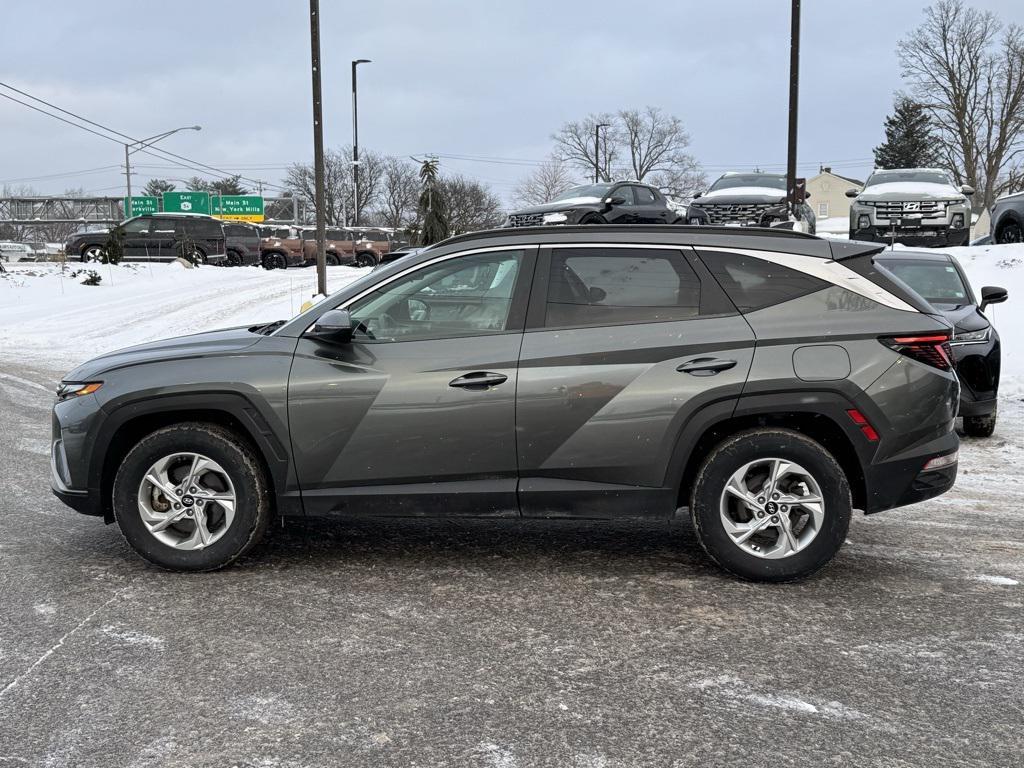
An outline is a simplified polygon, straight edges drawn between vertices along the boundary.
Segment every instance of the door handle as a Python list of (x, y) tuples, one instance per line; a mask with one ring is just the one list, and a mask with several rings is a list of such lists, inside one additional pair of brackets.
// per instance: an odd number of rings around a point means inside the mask
[(737, 365), (736, 360), (728, 360), (712, 358), (697, 358), (678, 365), (676, 370), (680, 372), (685, 372), (695, 376), (709, 376), (714, 375), (722, 371), (730, 369)]
[(478, 390), (484, 390), (502, 384), (509, 378), (503, 374), (483, 371), (470, 373), (464, 375), (456, 378), (449, 382), (449, 387), (455, 387)]

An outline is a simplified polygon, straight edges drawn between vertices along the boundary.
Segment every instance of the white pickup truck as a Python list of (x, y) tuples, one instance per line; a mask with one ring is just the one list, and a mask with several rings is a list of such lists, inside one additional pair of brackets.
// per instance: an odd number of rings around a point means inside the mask
[(849, 239), (932, 247), (967, 245), (970, 235), (972, 186), (956, 186), (947, 172), (941, 169), (916, 168), (910, 169), (875, 170), (869, 177), (862, 190), (850, 189), (845, 194), (853, 200), (850, 211)]

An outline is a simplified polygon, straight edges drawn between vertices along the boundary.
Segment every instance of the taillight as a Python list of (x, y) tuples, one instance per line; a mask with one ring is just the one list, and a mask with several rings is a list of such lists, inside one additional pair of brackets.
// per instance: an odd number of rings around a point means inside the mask
[(952, 354), (950, 343), (950, 333), (937, 334), (898, 336), (879, 338), (881, 343), (900, 353), (925, 364), (947, 371), (953, 369)]

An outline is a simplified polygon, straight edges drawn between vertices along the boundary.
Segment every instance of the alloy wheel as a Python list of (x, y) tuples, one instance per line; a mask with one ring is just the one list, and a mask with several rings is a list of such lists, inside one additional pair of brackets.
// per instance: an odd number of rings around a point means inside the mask
[(1020, 225), (1012, 223), (1005, 226), (1000, 230), (998, 242), (1002, 244), (1017, 243), (1022, 241), (1022, 230)]
[(731, 475), (720, 497), (720, 514), (722, 525), (733, 543), (748, 554), (767, 559), (777, 559), (789, 557), (805, 549), (822, 529), (825, 513), (824, 500), (820, 485), (810, 472), (794, 462), (780, 458), (764, 458), (747, 463)]
[(163, 544), (181, 550), (199, 550), (214, 544), (228, 531), (234, 518), (236, 506), (236, 493), (230, 477), (220, 464), (201, 454), (182, 452), (168, 455), (155, 462), (144, 475), (137, 492), (138, 511), (148, 532)]

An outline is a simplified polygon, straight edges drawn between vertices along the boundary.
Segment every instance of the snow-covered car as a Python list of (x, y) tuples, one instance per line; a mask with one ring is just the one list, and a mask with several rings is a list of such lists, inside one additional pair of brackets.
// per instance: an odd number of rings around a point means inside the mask
[(25, 243), (6, 241), (0, 242), (0, 261), (15, 262), (26, 260), (34, 260), (34, 251)]
[(997, 199), (991, 210), (991, 235), (993, 242), (1002, 244), (1024, 242), (1024, 191), (1003, 196)]
[(816, 220), (812, 209), (804, 202), (799, 206), (798, 217), (794, 218), (790, 213), (787, 202), (787, 180), (785, 174), (757, 172), (727, 172), (712, 184), (707, 192), (697, 196), (689, 206), (686, 216), (687, 223), (693, 225), (755, 226), (794, 229), (812, 234), (816, 234)]
[(938, 247), (967, 245), (970, 238), (971, 208), (970, 197), (975, 191), (969, 185), (956, 186), (946, 170), (934, 168), (875, 170), (868, 178), (862, 190), (848, 189), (845, 196), (853, 199), (850, 210), (849, 239), (886, 243), (893, 242), (914, 246)]

